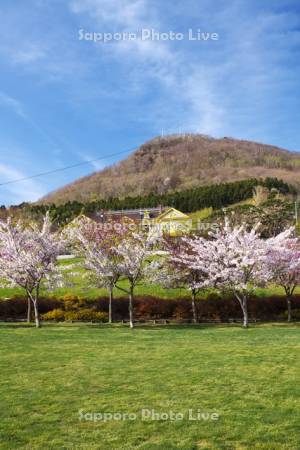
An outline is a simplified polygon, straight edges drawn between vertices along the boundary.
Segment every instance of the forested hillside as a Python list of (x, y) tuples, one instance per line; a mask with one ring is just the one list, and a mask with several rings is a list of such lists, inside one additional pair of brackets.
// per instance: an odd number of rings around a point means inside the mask
[(259, 178), (274, 177), (282, 179), (300, 188), (300, 153), (292, 152), (268, 145), (229, 138), (216, 139), (201, 135), (175, 135), (156, 138), (144, 144), (126, 159), (113, 166), (80, 179), (46, 196), (41, 202), (46, 203), (65, 203), (69, 201), (76, 201), (85, 203), (100, 199), (119, 198), (145, 196), (150, 193), (161, 195), (176, 191), (191, 189), (200, 186), (242, 180), (251, 177)]
[(100, 200), (84, 203), (76, 201), (63, 204), (31, 204), (25, 203), (18, 206), (7, 208), (4, 207), (0, 208), (0, 217), (4, 218), (10, 215), (16, 218), (27, 218), (28, 221), (33, 220), (40, 220), (49, 209), (52, 218), (58, 226), (63, 226), (80, 214), (92, 214), (103, 210), (107, 211), (112, 210), (122, 210), (138, 208), (147, 208), (161, 206), (170, 207), (172, 206), (184, 212), (189, 213), (200, 210), (204, 208), (212, 208), (216, 210), (251, 198), (257, 186), (261, 186), (269, 192), (274, 190), (285, 197), (287, 196), (293, 198), (296, 193), (294, 187), (281, 180), (275, 178), (257, 179), (253, 178), (229, 183), (222, 183), (194, 188), (162, 194), (151, 193), (145, 196), (129, 196), (122, 199), (118, 198), (110, 198), (106, 200)]

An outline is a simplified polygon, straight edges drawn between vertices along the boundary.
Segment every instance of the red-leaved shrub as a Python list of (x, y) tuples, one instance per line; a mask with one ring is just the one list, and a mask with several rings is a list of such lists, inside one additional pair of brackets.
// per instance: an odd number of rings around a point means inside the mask
[[(164, 299), (148, 296), (137, 296), (134, 301), (134, 315), (136, 320), (192, 320), (192, 315), (191, 302), (190, 298), (186, 297), (174, 299)], [(215, 320), (219, 321), (240, 320), (242, 315), (239, 303), (234, 297), (227, 294), (221, 295), (211, 294), (206, 298), (199, 298), (197, 301), (197, 311), (199, 321), (208, 321)], [(90, 309), (96, 312), (108, 313), (108, 300), (105, 296), (97, 299), (87, 299), (71, 295), (68, 295), (61, 298), (40, 298), (40, 309), (41, 315), (56, 309), (76, 314), (80, 318), (80, 311)], [(275, 296), (263, 297), (253, 296), (249, 302), (249, 316), (251, 320), (277, 320), (285, 318), (286, 306), (286, 300), (284, 296), (273, 295)], [(27, 310), (27, 301), (25, 297), (17, 296), (10, 299), (0, 299), (0, 320), (14, 320), (25, 319)], [(118, 321), (123, 320), (128, 320), (128, 299), (123, 298), (115, 298), (113, 304), (113, 312), (114, 320)], [(293, 296), (292, 306), (293, 310), (300, 310), (300, 295)]]

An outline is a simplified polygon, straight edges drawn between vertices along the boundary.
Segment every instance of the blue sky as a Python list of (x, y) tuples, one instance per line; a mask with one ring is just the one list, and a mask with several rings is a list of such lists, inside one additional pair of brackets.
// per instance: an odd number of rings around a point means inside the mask
[[(161, 133), (186, 132), (199, 132), (217, 137), (228, 136), (264, 142), (295, 150), (300, 150), (299, 115), (300, 107), (300, 7), (298, 0), (234, 0), (229, 2), (221, 0), (15, 0), (0, 0), (0, 183), (130, 149)], [(125, 154), (63, 172), (5, 186), (0, 186), (0, 204), (15, 204), (24, 201), (33, 201), (45, 194), (79, 177), (99, 169), (125, 156)], [(138, 38), (130, 41), (95, 42), (79, 38), (79, 30), (89, 33), (132, 32), (138, 34)], [(140, 40), (140, 29), (151, 29), (161, 32), (181, 32), (185, 37), (181, 40)], [(186, 38), (189, 29), (218, 34), (218, 40), (191, 41)]]

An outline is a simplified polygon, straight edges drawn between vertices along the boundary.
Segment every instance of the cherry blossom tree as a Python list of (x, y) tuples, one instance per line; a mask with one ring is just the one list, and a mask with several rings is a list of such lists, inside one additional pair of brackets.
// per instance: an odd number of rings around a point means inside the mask
[(197, 268), (193, 265), (197, 254), (191, 243), (193, 239), (191, 238), (180, 238), (178, 239), (170, 238), (164, 240), (164, 244), (165, 252), (158, 261), (154, 262), (152, 266), (153, 269), (150, 275), (151, 282), (158, 283), (166, 288), (187, 288), (191, 293), (191, 299), (193, 318), (194, 323), (198, 322), (196, 303), (196, 297), (206, 286), (208, 276), (207, 271), (202, 269), (197, 264)]
[(198, 269), (207, 273), (207, 277), (199, 286), (215, 287), (220, 290), (230, 290), (234, 295), (240, 304), (243, 314), (243, 326), (248, 328), (248, 303), (250, 295), (256, 285), (267, 281), (267, 271), (264, 264), (264, 259), (266, 254), (267, 246), (266, 242), (261, 239), (257, 231), (257, 226), (248, 231), (245, 225), (231, 227), (228, 219), (226, 218), (224, 227), (209, 233), (209, 239), (198, 237), (189, 240), (189, 243), (193, 249), (195, 254), (195, 259), (190, 261), (188, 266), (194, 269)]
[(36, 223), (26, 227), (20, 222), (14, 225), (10, 219), (5, 222), (0, 221), (0, 273), (4, 280), (5, 286), (19, 286), (25, 290), (29, 301), (33, 304), (36, 327), (40, 327), (39, 307), (38, 307), (41, 283), (46, 287), (52, 287), (55, 285), (62, 285), (62, 277), (57, 265), (57, 258), (64, 246), (64, 242), (59, 234), (51, 232), (51, 221), (48, 213), (44, 219), (41, 229)]
[(151, 259), (157, 252), (155, 246), (161, 238), (156, 231), (134, 231), (126, 236), (115, 248), (115, 252), (119, 258), (120, 278), (129, 282), (129, 288), (120, 285), (119, 282), (115, 285), (118, 289), (128, 294), (129, 300), (129, 310), (130, 328), (134, 327), (133, 309), (134, 295), (134, 291), (139, 282), (148, 277), (150, 268)]
[(285, 232), (280, 234), (278, 237), (269, 239), (268, 242), (269, 247), (266, 259), (266, 265), (269, 272), (269, 279), (283, 288), (285, 292), (286, 296), (288, 316), (288, 321), (292, 321), (292, 303), (291, 303), (293, 294), (297, 286), (300, 285), (300, 243), (298, 238), (292, 238), (291, 235), (294, 229), (290, 229)]
[(113, 322), (113, 292), (117, 282), (120, 277), (120, 273), (121, 269), (119, 263), (119, 258), (115, 249), (118, 244), (124, 239), (127, 232), (126, 225), (120, 222), (97, 223), (83, 217), (73, 222), (71, 226), (67, 228), (67, 234), (73, 244), (75, 250), (78, 255), (83, 256), (85, 263), (85, 267), (88, 269), (90, 277), (95, 281), (98, 286), (107, 288), (109, 297), (109, 323)]

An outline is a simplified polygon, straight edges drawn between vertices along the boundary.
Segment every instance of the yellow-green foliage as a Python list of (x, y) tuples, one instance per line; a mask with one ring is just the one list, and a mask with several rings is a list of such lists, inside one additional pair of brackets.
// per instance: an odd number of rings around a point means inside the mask
[(82, 298), (75, 295), (69, 294), (65, 294), (62, 299), (64, 303), (64, 309), (67, 311), (71, 311), (76, 310), (81, 307), (84, 307), (86, 304), (86, 300)]
[(67, 294), (62, 297), (63, 307), (58, 309), (53, 310), (48, 312), (42, 316), (43, 320), (66, 321), (96, 321), (105, 322), (109, 319), (107, 313), (100, 311), (96, 311), (94, 307), (89, 307), (89, 301), (83, 298), (71, 294)]
[(42, 319), (44, 320), (63, 321), (65, 320), (65, 311), (61, 309), (54, 309), (42, 315)]
[(190, 219), (192, 219), (192, 223), (193, 229), (197, 224), (197, 222), (207, 218), (212, 214), (213, 210), (212, 206), (208, 208), (204, 208), (200, 210), (193, 213), (189, 214)]
[(205, 208), (190, 214), (189, 217), (192, 219), (200, 219), (198, 220), (204, 219), (208, 217), (212, 214), (213, 210), (213, 208), (211, 207), (207, 208)]
[(53, 320), (54, 321), (92, 321), (107, 322), (108, 318), (107, 313), (103, 312), (96, 311), (90, 308), (83, 308), (79, 310), (73, 310), (65, 311), (61, 309), (55, 309), (46, 313), (42, 316), (43, 320), (49, 321)]

